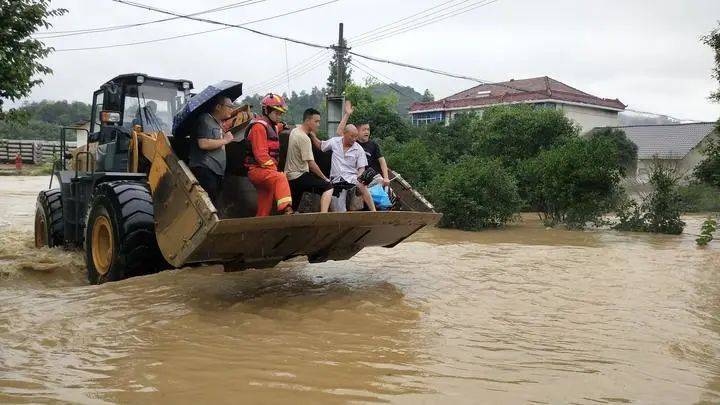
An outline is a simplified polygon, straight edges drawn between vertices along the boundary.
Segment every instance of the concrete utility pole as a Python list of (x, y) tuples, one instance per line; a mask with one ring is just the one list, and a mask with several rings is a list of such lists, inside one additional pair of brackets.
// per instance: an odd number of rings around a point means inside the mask
[(345, 47), (343, 43), (343, 25), (342, 21), (339, 25), (339, 30), (338, 43), (336, 49), (337, 70), (336, 79), (336, 88), (337, 96), (341, 96), (344, 91), (344, 79), (343, 75), (344, 69), (344, 61)]

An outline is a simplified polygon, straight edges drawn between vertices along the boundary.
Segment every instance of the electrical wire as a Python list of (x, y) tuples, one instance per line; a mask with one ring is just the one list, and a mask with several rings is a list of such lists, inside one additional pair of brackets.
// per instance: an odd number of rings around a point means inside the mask
[[(459, 0), (451, 0), (440, 3), (434, 6), (398, 20), (375, 28), (348, 39), (349, 42), (358, 41), (386, 27), (392, 26), (416, 16), (426, 13), (444, 5), (458, 1)], [(469, 1), (465, 0), (462, 2)]]
[[(182, 17), (169, 17), (166, 18), (143, 22), (139, 23), (119, 25), (78, 30), (58, 31), (49, 31), (40, 33), (36, 33), (34, 37), (41, 40), (64, 37), (99, 33), (138, 27), (153, 24), (180, 19)], [(247, 0), (240, 2), (185, 15), (188, 16), (194, 16), (228, 10), (244, 6), (248, 6), (267, 1), (268, 0)]]
[[(266, 93), (267, 91), (283, 84), (285, 79), (282, 74), (280, 78), (263, 83), (252, 85), (247, 87), (246, 94), (262, 93)], [(319, 59), (313, 63), (303, 68), (296, 71), (290, 75), (291, 79), (296, 79), (312, 71), (321, 66), (325, 65), (331, 58), (328, 53), (325, 57)]]
[[(298, 72), (321, 59), (324, 61), (327, 57), (328, 50), (321, 50), (300, 62), (288, 70), (291, 76), (296, 74)], [(267, 79), (250, 86), (246, 86), (246, 89), (249, 89), (257, 87), (259, 88), (278, 81), (282, 80), (286, 73), (283, 72), (279, 74), (271, 77)]]
[(487, 6), (500, 0), (485, 0), (470, 4), (458, 9), (434, 16), (429, 19), (421, 21), (417, 21), (417, 24), (410, 23), (402, 26), (396, 27), (391, 30), (371, 37), (365, 38), (363, 40), (353, 43), (353, 47), (358, 47), (411, 31), (466, 13), (481, 7)]
[[(326, 49), (332, 49), (332, 47), (328, 45), (323, 45), (273, 34), (249, 28), (242, 25), (232, 24), (217, 21), (208, 19), (182, 15), (171, 11), (161, 9), (135, 2), (126, 0), (112, 0), (112, 1), (123, 4), (156, 12), (191, 20), (209, 23), (209, 24), (220, 25), (228, 27), (237, 28), (260, 35), (276, 39), (283, 40), (312, 47)], [(327, 3), (333, 3), (340, 0), (333, 0)]]
[[(222, 27), (214, 29), (194, 32), (185, 34), (177, 35), (149, 40), (107, 45), (73, 48), (54, 49), (55, 52), (65, 52), (104, 49), (132, 46), (137, 45), (165, 41), (210, 33), (229, 29), (235, 27)], [(320, 7), (340, 1), (341, 0), (332, 0), (317, 4), (311, 6), (294, 10), (280, 14), (255, 20), (242, 23), (237, 26), (239, 28), (243, 28), (242, 26), (270, 20), (301, 12)]]

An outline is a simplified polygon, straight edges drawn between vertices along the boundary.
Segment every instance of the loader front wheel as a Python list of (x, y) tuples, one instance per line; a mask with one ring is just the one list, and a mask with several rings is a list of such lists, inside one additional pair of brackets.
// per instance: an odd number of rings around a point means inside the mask
[(61, 193), (59, 189), (54, 189), (50, 190), (45, 190), (40, 192), (37, 199), (34, 226), (34, 233), (35, 247), (39, 248), (45, 246), (52, 247), (63, 246), (64, 242), (64, 232), (63, 211)]
[(154, 218), (152, 198), (146, 184), (142, 182), (132, 181), (114, 181), (98, 185), (94, 191), (88, 212), (85, 239), (86, 263), (90, 283), (99, 284), (110, 281), (117, 281), (130, 277), (154, 273), (167, 266), (158, 248), (154, 230)]

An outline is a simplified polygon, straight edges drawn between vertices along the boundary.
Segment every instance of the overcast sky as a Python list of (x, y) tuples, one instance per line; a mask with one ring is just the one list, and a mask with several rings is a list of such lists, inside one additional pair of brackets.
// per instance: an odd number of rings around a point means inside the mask
[[(489, 4), (423, 27), (366, 44), (350, 41), (356, 52), (494, 81), (534, 77), (546, 75), (599, 97), (617, 98), (633, 109), (671, 115), (682, 119), (715, 120), (720, 116), (720, 105), (708, 102), (707, 96), (718, 84), (711, 76), (713, 52), (700, 42), (700, 37), (719, 25), (720, 0), (499, 0)], [(313, 59), (302, 67), (292, 69), (319, 50), (266, 37), (237, 29), (148, 44), (108, 49), (53, 53), (45, 62), (56, 72), (45, 78), (45, 84), (33, 91), (30, 100), (63, 99), (90, 102), (92, 92), (118, 73), (140, 72), (163, 77), (191, 79), (197, 88), (225, 79), (243, 81), (247, 90), (287, 92), (286, 62), (290, 69), (290, 89), (298, 91), (324, 85), (328, 74), (327, 65)], [(338, 22), (344, 22), (347, 39), (444, 3), (448, 3), (433, 10), (439, 17), (479, 2), (475, 0), (421, 0), (405, 1), (373, 0), (340, 0), (334, 3), (296, 14), (250, 25), (254, 29), (323, 44), (336, 43)], [(69, 13), (53, 20), (53, 30), (73, 30), (142, 22), (166, 16), (106, 0), (54, 0), (51, 5), (68, 9)], [(45, 42), (59, 50), (140, 41), (218, 28), (205, 23), (177, 20), (104, 33), (49, 39)], [(414, 87), (421, 92), (428, 87), (438, 99), (475, 85), (471, 82), (355, 58), (384, 81), (394, 81)], [(238, 24), (322, 3), (329, 0), (266, 0), (247, 6), (205, 15), (204, 17)], [(239, 0), (136, 0), (185, 14), (231, 4)], [(361, 80), (367, 75), (356, 68), (352, 78)], [(423, 14), (403, 22), (421, 23)], [(259, 86), (276, 77), (275, 86)]]

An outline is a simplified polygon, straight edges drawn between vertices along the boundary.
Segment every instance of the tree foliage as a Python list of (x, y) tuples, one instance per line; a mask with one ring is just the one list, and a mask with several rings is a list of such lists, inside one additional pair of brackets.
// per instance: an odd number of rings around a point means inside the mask
[(519, 210), (521, 203), (515, 180), (511, 174), (506, 170), (498, 160), (490, 160), (478, 157), (465, 156), (460, 162), (441, 171), (431, 182), (428, 194), (437, 209), (444, 214), (440, 225), (465, 230), (476, 230), (484, 228), (501, 226), (511, 220)]
[(371, 89), (366, 87), (351, 84), (346, 87), (346, 98), (352, 102), (355, 110), (350, 119), (350, 123), (357, 124), (370, 123), (372, 135), (375, 139), (381, 139), (391, 136), (397, 140), (402, 142), (409, 139), (412, 129), (408, 121), (399, 116), (396, 111), (397, 98), (391, 94), (380, 97), (373, 96)]
[(425, 90), (420, 100), (422, 102), (430, 102), (435, 101), (435, 97), (432, 92), (428, 89), (425, 89)]
[(618, 164), (624, 169), (624, 173), (627, 174), (631, 173), (636, 166), (638, 149), (637, 145), (628, 138), (623, 130), (615, 128), (599, 128), (590, 132), (589, 137), (596, 139), (606, 139), (614, 144), (618, 153)]
[[(717, 79), (720, 84), (720, 28), (717, 28), (702, 38), (703, 43), (712, 48), (714, 55), (715, 65), (713, 69), (713, 77)], [(720, 102), (720, 88), (711, 93), (710, 98), (716, 102)]]
[(701, 182), (716, 187), (720, 187), (720, 139), (714, 139), (709, 142), (704, 151), (705, 158), (695, 168), (693, 174), (696, 179)]
[[(337, 74), (337, 69), (339, 60), (338, 53), (334, 53), (329, 65), (329, 74), (326, 85), (328, 94), (335, 95), (340, 95), (338, 91)], [(342, 75), (344, 83), (343, 86), (345, 88), (352, 83), (352, 69), (350, 64), (351, 60), (351, 55), (347, 52), (343, 52), (342, 59), (342, 66), (343, 68)], [(347, 41), (343, 38), (341, 46), (343, 47), (347, 47)]]
[(53, 73), (51, 69), (39, 62), (51, 53), (53, 49), (44, 45), (41, 41), (29, 37), (40, 28), (48, 29), (51, 25), (48, 18), (63, 15), (67, 10), (49, 8), (50, 0), (0, 0), (0, 26), (3, 30), (0, 34), (0, 119), (4, 119), (3, 106), (3, 99), (15, 101), (28, 96), (33, 88), (43, 82), (39, 76)]
[(476, 120), (476, 126), (474, 130), (478, 135), (478, 139), (472, 147), (473, 154), (489, 157), (497, 157), (508, 167), (512, 168), (521, 161), (536, 156), (541, 152), (562, 144), (573, 137), (577, 137), (579, 130), (575, 124), (564, 116), (561, 111), (545, 109), (525, 105), (509, 107), (492, 107), (485, 110), (481, 120)]
[(593, 139), (575, 138), (555, 148), (541, 152), (537, 157), (522, 164), (518, 172), (529, 207), (540, 214), (546, 224), (552, 226), (563, 223), (570, 228), (582, 229), (589, 222), (599, 223), (602, 215), (611, 210), (618, 194), (621, 177), (621, 169), (617, 162), (617, 151), (615, 145), (607, 139)]
[(26, 104), (16, 110), (26, 118), (22, 121), (16, 120), (0, 121), (0, 138), (9, 139), (27, 139), (58, 140), (59, 127), (73, 124), (79, 121), (90, 119), (91, 105), (80, 102), (54, 101), (43, 100), (43, 101)]

